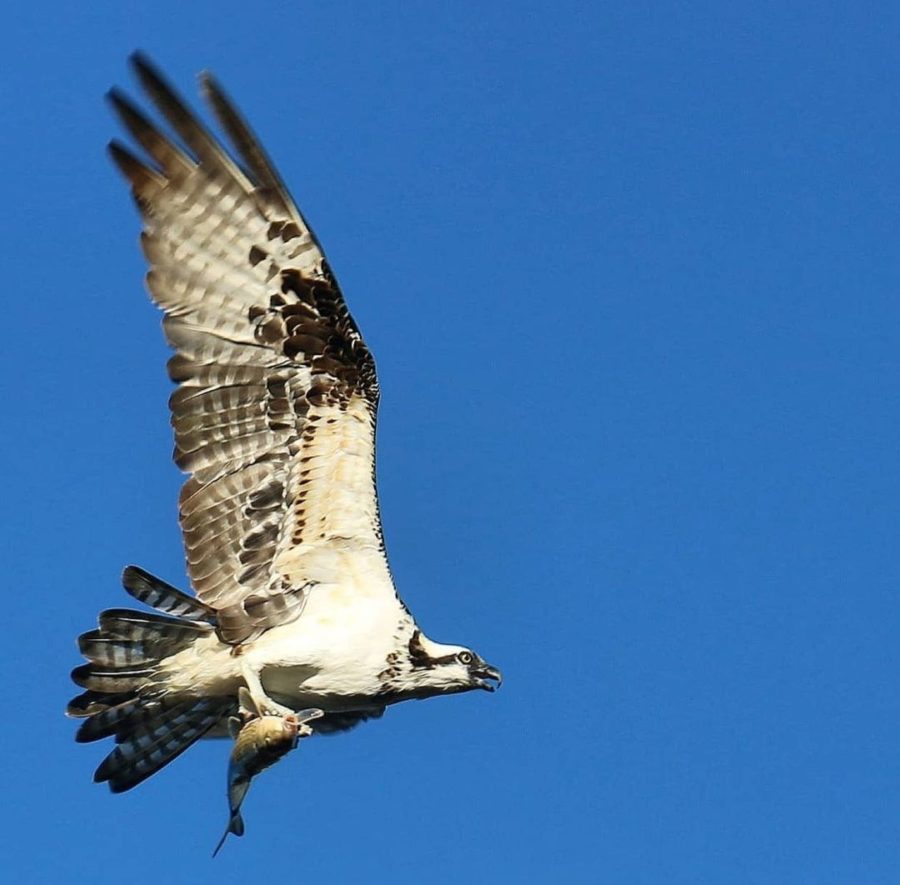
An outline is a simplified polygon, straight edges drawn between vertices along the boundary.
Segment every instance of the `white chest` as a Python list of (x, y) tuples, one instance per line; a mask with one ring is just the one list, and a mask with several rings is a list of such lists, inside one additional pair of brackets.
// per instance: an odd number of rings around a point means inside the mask
[[(339, 697), (369, 697), (380, 691), (388, 654), (397, 649), (404, 632), (411, 632), (412, 622), (397, 597), (384, 559), (379, 550), (331, 551), (338, 559), (329, 563), (328, 573), (332, 580), (312, 586), (305, 608), (295, 621), (269, 630), (260, 637), (242, 647), (239, 656), (213, 634), (199, 640), (194, 646), (165, 660), (166, 681), (174, 690), (234, 694), (242, 680), (241, 666), (247, 664), (260, 675), (265, 691), (287, 706), (340, 706)], [(336, 698), (336, 704), (317, 703), (316, 698)]]
[(372, 557), (347, 556), (338, 582), (312, 587), (305, 609), (296, 621), (269, 631), (247, 648), (245, 655), (250, 665), (261, 672), (264, 686), (274, 694), (287, 698), (305, 698), (322, 694), (371, 695), (378, 691), (381, 682), (378, 675), (386, 668), (387, 655), (397, 647), (399, 626), (407, 617), (396, 595), (381, 554)]

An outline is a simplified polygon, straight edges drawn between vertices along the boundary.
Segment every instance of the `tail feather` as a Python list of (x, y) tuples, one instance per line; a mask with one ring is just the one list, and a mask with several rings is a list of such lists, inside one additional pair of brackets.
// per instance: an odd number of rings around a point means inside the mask
[(73, 698), (67, 705), (66, 714), (71, 717), (76, 718), (90, 717), (122, 702), (122, 695), (110, 694), (88, 690)]
[(127, 566), (123, 573), (122, 579), (125, 590), (136, 599), (152, 608), (175, 616), (214, 623), (216, 616), (215, 610), (194, 597), (183, 592), (136, 566)]
[(92, 631), (84, 635), (89, 637), (96, 632), (106, 636), (118, 639), (169, 644), (173, 642), (183, 644), (194, 640), (198, 632), (208, 632), (213, 629), (212, 624), (129, 609), (115, 608), (102, 611), (99, 617), (100, 631)]
[(142, 699), (134, 699), (117, 705), (99, 709), (81, 723), (75, 737), (76, 741), (80, 743), (90, 742), (114, 735), (126, 734), (132, 718), (140, 709), (148, 707), (148, 702)]
[(123, 668), (103, 669), (91, 663), (74, 668), (71, 674), (72, 681), (82, 687), (98, 692), (112, 694), (122, 694), (134, 691), (146, 683), (148, 678), (153, 672), (153, 667), (147, 667), (135, 669)]
[(159, 657), (151, 642), (146, 642), (140, 639), (126, 639), (106, 634), (100, 629), (81, 634), (78, 641), (80, 653), (93, 664), (114, 668), (127, 668), (156, 663)]
[(80, 636), (79, 649), (88, 662), (72, 670), (73, 681), (87, 690), (70, 701), (67, 714), (83, 719), (75, 739), (85, 743), (113, 736), (117, 745), (96, 770), (94, 781), (106, 781), (115, 793), (132, 788), (180, 754), (235, 708), (236, 700), (230, 697), (201, 698), (169, 695), (158, 674), (159, 663), (217, 629), (214, 610), (136, 567), (128, 567), (122, 578), (130, 595), (166, 614), (114, 608), (100, 613), (99, 627)]
[(79, 648), (83, 656), (98, 667), (135, 669), (153, 665), (176, 649), (184, 647), (195, 641), (199, 634), (210, 632), (215, 628), (210, 624), (124, 609), (111, 609), (102, 612), (99, 618), (99, 629), (86, 632), (79, 637)]
[(103, 761), (96, 771), (94, 777), (95, 782), (108, 782), (112, 792), (121, 792), (131, 789), (181, 754), (213, 727), (234, 705), (233, 699), (224, 697), (182, 701), (169, 706), (164, 705), (153, 715), (140, 717), (140, 723), (130, 726), (121, 741)]

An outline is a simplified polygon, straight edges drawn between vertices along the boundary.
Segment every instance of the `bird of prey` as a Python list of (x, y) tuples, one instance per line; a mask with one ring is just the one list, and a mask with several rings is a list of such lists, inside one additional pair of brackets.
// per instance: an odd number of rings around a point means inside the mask
[(201, 75), (202, 92), (229, 141), (233, 155), (204, 126), (146, 58), (139, 54), (131, 60), (145, 93), (177, 137), (170, 137), (119, 90), (109, 93), (112, 106), (144, 155), (113, 140), (110, 155), (128, 182), (143, 221), (142, 246), (149, 265), (147, 283), (152, 299), (164, 311), (164, 332), (174, 352), (167, 369), (177, 387), (170, 398), (176, 463), (187, 475), (178, 503), (192, 596), (133, 566), (124, 570), (124, 589), (155, 612), (118, 608), (101, 612), (98, 628), (80, 636), (79, 648), (87, 663), (73, 670), (73, 680), (85, 690), (69, 703), (68, 714), (83, 718), (75, 739), (84, 742), (113, 737), (116, 743), (93, 776), (116, 792), (127, 791), (157, 771), (202, 737), (222, 736), (239, 706), (238, 695), (247, 691), (260, 716), (289, 716), (300, 709), (318, 711), (309, 726), (317, 733), (341, 732), (401, 701), (482, 689), (493, 691), (501, 673), (468, 647), (436, 643), (425, 635), (395, 590), (386, 558), (374, 476), (376, 412), (380, 395), (374, 363), (318, 241), (245, 121), (211, 75)]

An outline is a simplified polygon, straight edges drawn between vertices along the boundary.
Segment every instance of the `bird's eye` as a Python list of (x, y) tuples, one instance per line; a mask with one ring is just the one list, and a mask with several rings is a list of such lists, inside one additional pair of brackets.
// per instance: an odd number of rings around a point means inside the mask
[(461, 664), (468, 665), (472, 663), (474, 659), (474, 657), (472, 653), (468, 651), (463, 651), (458, 654), (457, 659)]

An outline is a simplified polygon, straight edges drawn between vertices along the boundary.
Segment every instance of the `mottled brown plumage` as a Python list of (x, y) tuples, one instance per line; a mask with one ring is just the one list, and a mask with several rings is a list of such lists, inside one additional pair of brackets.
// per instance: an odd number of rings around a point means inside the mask
[[(128, 179), (145, 223), (141, 242), (150, 265), (147, 281), (154, 300), (165, 310), (165, 333), (176, 351), (169, 364), (170, 375), (179, 386), (170, 399), (177, 465), (191, 475), (181, 491), (180, 512), (190, 578), (200, 600), (218, 610), (219, 634), (230, 643), (244, 642), (268, 627), (300, 615), (308, 589), (318, 581), (290, 551), (304, 544), (306, 562), (311, 547), (341, 536), (380, 546), (381, 536), (371, 471), (378, 392), (375, 366), (315, 238), (259, 144), (221, 89), (207, 74), (202, 77), (203, 91), (236, 149), (241, 165), (233, 161), (143, 56), (134, 57), (135, 69), (147, 94), (187, 147), (187, 151), (168, 137), (118, 90), (109, 94), (120, 119), (153, 162), (148, 164), (117, 143), (112, 146), (112, 157)], [(334, 422), (366, 423), (368, 482), (347, 502), (356, 512), (334, 507), (328, 515), (314, 501), (327, 493), (328, 464), (315, 437), (335, 431)]]

